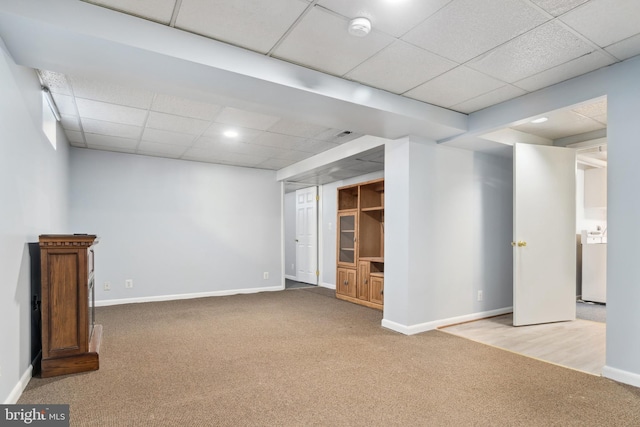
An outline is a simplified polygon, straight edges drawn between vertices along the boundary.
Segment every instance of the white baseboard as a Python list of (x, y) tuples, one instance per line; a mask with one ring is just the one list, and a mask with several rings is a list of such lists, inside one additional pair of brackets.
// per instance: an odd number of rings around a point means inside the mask
[(431, 330), (444, 326), (456, 324), (509, 313), (513, 311), (512, 306), (498, 309), (474, 313), (466, 315), (443, 319), (412, 325), (404, 325), (391, 321), (387, 319), (383, 319), (381, 325), (384, 327), (406, 335), (412, 335)]
[(13, 389), (7, 398), (4, 404), (16, 404), (22, 393), (27, 386), (32, 376), (33, 366), (29, 365), (28, 367), (21, 377), (19, 381)]
[(602, 369), (602, 376), (613, 380), (619, 382), (623, 383), (637, 387), (640, 387), (640, 374), (634, 373), (627, 371), (622, 370), (605, 365)]
[(327, 283), (323, 282), (320, 282), (318, 286), (334, 290), (336, 289), (336, 285), (334, 284)]
[(225, 296), (241, 294), (246, 294), (263, 292), (280, 291), (284, 290), (284, 286), (277, 286), (275, 287), (241, 289), (205, 292), (185, 294), (179, 294), (156, 296), (105, 300), (100, 300), (95, 302), (96, 307), (108, 306), (126, 304), (177, 300), (186, 299), (191, 299), (216, 296)]
[(287, 279), (297, 281), (297, 277), (296, 276), (288, 275), (285, 274), (285, 279)]

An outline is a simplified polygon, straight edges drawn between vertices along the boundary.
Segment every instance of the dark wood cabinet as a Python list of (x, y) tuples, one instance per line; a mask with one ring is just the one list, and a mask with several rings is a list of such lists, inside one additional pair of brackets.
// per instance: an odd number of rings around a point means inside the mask
[(41, 235), (39, 239), (41, 270), (42, 359), (41, 364), (41, 377), (49, 377), (99, 369), (99, 348), (103, 327), (94, 324), (94, 265), (93, 246), (99, 241), (95, 235)]

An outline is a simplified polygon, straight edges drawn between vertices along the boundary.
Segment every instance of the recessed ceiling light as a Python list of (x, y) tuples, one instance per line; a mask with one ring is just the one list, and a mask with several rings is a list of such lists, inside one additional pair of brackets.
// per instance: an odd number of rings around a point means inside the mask
[(230, 138), (234, 138), (238, 136), (238, 132), (234, 130), (226, 130), (228, 131), (224, 131), (223, 135), (226, 137)]
[(540, 117), (540, 118), (532, 120), (531, 123), (537, 124), (542, 123), (547, 121), (549, 119), (546, 117)]
[(369, 34), (371, 27), (371, 23), (368, 18), (361, 17), (353, 19), (349, 22), (348, 30), (349, 34), (359, 37), (363, 37)]

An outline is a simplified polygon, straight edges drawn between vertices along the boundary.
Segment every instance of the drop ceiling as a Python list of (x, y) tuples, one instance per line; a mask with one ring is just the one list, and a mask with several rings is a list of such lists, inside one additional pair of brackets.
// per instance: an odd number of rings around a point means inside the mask
[[(62, 125), (72, 146), (277, 170), (367, 134), (391, 139), (413, 134), (439, 140), (465, 133), (465, 115), (640, 54), (640, 2), (636, 0), (359, 0), (141, 0), (133, 2), (126, 0), (31, 0), (28, 5), (17, 0), (9, 0), (0, 5), (0, 35), (16, 62), (38, 69), (44, 85), (49, 87), (63, 116)], [(544, 125), (518, 124), (513, 130), (556, 140), (605, 128), (607, 110), (597, 106), (560, 112)], [(365, 38), (353, 37), (346, 30), (350, 18), (368, 17), (374, 30)], [(231, 127), (239, 133), (234, 140), (222, 135)], [(367, 168), (373, 164), (349, 165), (350, 169)], [(20, 36), (30, 33), (32, 41)]]

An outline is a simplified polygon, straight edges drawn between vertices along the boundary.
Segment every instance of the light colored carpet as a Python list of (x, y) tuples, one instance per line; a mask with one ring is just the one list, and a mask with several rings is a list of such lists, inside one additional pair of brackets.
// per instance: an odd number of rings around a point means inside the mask
[(438, 331), (408, 337), (380, 327), (382, 312), (334, 299), (333, 292), (319, 287), (287, 291), (97, 308), (97, 321), (105, 327), (99, 371), (46, 379), (33, 378), (18, 403), (69, 403), (72, 426), (588, 426), (640, 426), (640, 389), (524, 357)]

